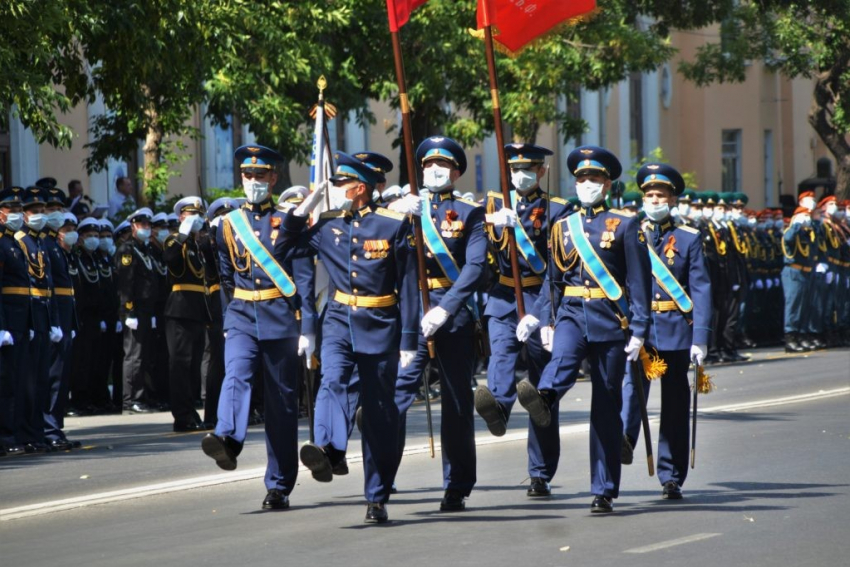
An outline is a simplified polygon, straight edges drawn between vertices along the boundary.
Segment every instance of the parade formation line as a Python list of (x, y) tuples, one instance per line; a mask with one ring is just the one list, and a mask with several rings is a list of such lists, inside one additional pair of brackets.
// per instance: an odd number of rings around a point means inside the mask
[[(64, 499), (44, 502), (0, 510), (0, 522), (27, 518), (97, 505), (119, 502), (139, 498), (262, 478), (265, 473), (265, 467), (255, 467), (240, 472), (216, 474), (87, 495)], [(699, 413), (717, 413), (732, 412), (820, 400), (850, 394), (850, 386), (835, 389), (736, 404), (729, 404), (701, 409)], [(526, 429), (497, 437), (484, 434), (476, 440), (476, 446), (482, 446), (507, 443), (526, 440), (528, 435)], [(697, 534), (686, 538), (660, 543), (627, 551), (631, 553), (643, 553), (697, 540), (721, 534)], [(578, 434), (589, 431), (588, 423), (561, 426), (560, 435)], [(404, 456), (423, 454), (429, 451), (428, 445), (407, 447), (404, 452)], [(362, 454), (351, 454), (348, 458), (349, 463), (362, 462)], [(301, 466), (299, 472), (308, 472), (307, 467)], [(658, 417), (654, 416), (651, 421), (657, 421)]]

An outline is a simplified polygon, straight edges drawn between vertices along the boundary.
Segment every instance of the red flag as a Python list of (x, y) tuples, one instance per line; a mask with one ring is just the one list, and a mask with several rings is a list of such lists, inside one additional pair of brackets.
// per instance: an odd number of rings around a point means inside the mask
[(477, 20), (479, 29), (489, 26), (494, 26), (494, 39), (512, 52), (517, 52), (530, 42), (548, 32), (565, 21), (592, 12), (596, 7), (596, 0), (478, 0)]
[(408, 22), (411, 12), (428, 0), (386, 0), (389, 20), (390, 32), (396, 32), (404, 25)]

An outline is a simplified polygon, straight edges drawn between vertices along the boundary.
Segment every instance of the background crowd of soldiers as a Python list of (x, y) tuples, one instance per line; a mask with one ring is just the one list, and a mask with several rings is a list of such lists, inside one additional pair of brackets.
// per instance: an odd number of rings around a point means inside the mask
[[(220, 199), (209, 207), (197, 197), (181, 200), (170, 215), (141, 208), (117, 226), (105, 219), (92, 218), (79, 181), (70, 182), (68, 197), (49, 177), (26, 189), (15, 187), (3, 190), (0, 205), (3, 292), (0, 313), (0, 388), (0, 454), (7, 455), (65, 450), (80, 445), (64, 437), (63, 417), (128, 412), (173, 411), (175, 431), (201, 431), (215, 426), (218, 393), (224, 374), (223, 318), (214, 241), (217, 217), (242, 205), (239, 199)], [(850, 203), (826, 195), (818, 201), (814, 192), (801, 193), (794, 215), (784, 217), (782, 209), (748, 210), (746, 194), (686, 190), (674, 212), (678, 222), (696, 228), (701, 234), (712, 285), (713, 323), (706, 364), (746, 360), (738, 348), (782, 344), (789, 353), (850, 344)], [(203, 218), (193, 227), (203, 282), (201, 304), (168, 300), (180, 286), (181, 274), (170, 270), (164, 255), (167, 239), (179, 237), (181, 207)], [(641, 216), (640, 192), (612, 197), (613, 205)], [(167, 329), (166, 320), (196, 320), (191, 340)], [(373, 197), (384, 206), (405, 196), (406, 189), (380, 187)], [(262, 388), (254, 388), (250, 424), (262, 423)], [(170, 341), (188, 347), (188, 359), (169, 363)], [(299, 202), (307, 191), (295, 190), (282, 195), (279, 203)], [(478, 295), (479, 313), (485, 313), (489, 281)], [(204, 407), (203, 420), (195, 410)], [(490, 282), (499, 277), (494, 268)]]

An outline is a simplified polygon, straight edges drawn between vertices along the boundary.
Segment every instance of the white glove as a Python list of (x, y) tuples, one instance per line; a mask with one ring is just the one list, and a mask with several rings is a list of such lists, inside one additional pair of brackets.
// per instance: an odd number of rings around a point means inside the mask
[(101, 321), (100, 324), (100, 331), (102, 332), (106, 332), (107, 330), (107, 325), (105, 321)]
[(790, 225), (797, 225), (802, 224), (803, 220), (803, 219), (800, 215), (796, 215), (794, 216), (793, 216), (790, 222)]
[(694, 362), (698, 366), (702, 366), (707, 350), (707, 345), (692, 345), (690, 352), (690, 360)]
[(315, 350), (315, 335), (311, 334), (301, 335), (298, 341), (298, 356), (305, 356), (309, 362)]
[(761, 290), (764, 289), (764, 284), (763, 280), (759, 279), (757, 279), (754, 283), (754, 287), (757, 289)]
[(553, 348), (554, 331), (553, 327), (547, 325), (540, 328), (540, 333), (542, 345), (546, 351), (551, 353)]
[(518, 322), (516, 330), (516, 339), (521, 342), (526, 342), (534, 331), (537, 330), (540, 325), (540, 321), (532, 315), (527, 314)]
[(421, 321), (421, 326), (424, 337), (428, 338), (431, 336), (447, 321), (449, 314), (446, 310), (439, 306), (433, 308), (427, 313), (423, 317)]
[(825, 263), (818, 263), (815, 267), (815, 272), (818, 273), (826, 273), (828, 270), (828, 265)]
[(35, 335), (35, 331), (31, 329), (29, 332), (29, 339), (32, 340), (33, 340)]
[(773, 283), (772, 279), (768, 278), (765, 281), (766, 289), (768, 290), (772, 289), (773, 285)]
[(157, 324), (156, 317), (151, 316), (151, 327), (152, 329), (156, 329), (157, 328)]
[(422, 210), (422, 201), (421, 197), (410, 194), (394, 201), (388, 205), (388, 209), (403, 214), (409, 214), (417, 216), (421, 216)]
[(75, 339), (76, 335), (76, 331), (74, 330), (72, 330), (71, 333), (71, 338), (72, 340)]
[(414, 351), (409, 351), (401, 350), (400, 353), (400, 364), (401, 368), (405, 368), (409, 366), (413, 361), (416, 357), (417, 351), (413, 350)]
[(488, 224), (492, 224), (495, 228), (514, 227), (517, 225), (517, 213), (512, 209), (504, 207), (497, 212), (485, 215), (485, 219)]
[(318, 185), (314, 191), (307, 196), (297, 208), (293, 211), (292, 215), (299, 217), (306, 217), (314, 210), (323, 199), (328, 187), (328, 182), (326, 181)]
[(131, 330), (135, 330), (134, 331), (138, 329), (139, 322), (137, 318), (129, 318), (129, 317), (125, 320), (124, 324)]
[(776, 287), (780, 287), (781, 284), (780, 279), (781, 278), (778, 277), (774, 278), (774, 286)]
[(14, 342), (13, 337), (9, 331), (4, 330), (0, 330), (0, 347), (7, 346), (13, 346)]
[(60, 327), (50, 327), (49, 338), (51, 342), (56, 343), (60, 342), (63, 337), (63, 333)]
[(116, 321), (115, 329), (115, 333), (121, 333), (123, 330), (123, 326), (121, 321)]
[(637, 361), (639, 357), (640, 350), (644, 343), (644, 339), (638, 337), (632, 336), (624, 350), (627, 354), (627, 361), (632, 362)]
[(734, 284), (732, 287), (732, 291), (735, 292), (736, 292), (741, 289), (740, 288), (741, 286), (737, 284)]
[(188, 236), (199, 231), (203, 225), (203, 220), (200, 215), (194, 214), (196, 215), (187, 215), (181, 223), (179, 229), (179, 233)]
[(825, 281), (826, 279), (826, 284), (830, 285), (833, 282), (834, 276), (833, 272), (826, 272)]

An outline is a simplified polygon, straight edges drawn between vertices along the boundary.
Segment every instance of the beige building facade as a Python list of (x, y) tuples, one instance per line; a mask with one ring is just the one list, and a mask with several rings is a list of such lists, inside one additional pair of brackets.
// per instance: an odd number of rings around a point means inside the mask
[[(565, 143), (555, 127), (542, 127), (536, 142), (555, 150), (547, 183), (552, 192), (566, 197), (574, 194), (573, 180), (563, 166), (568, 152), (578, 144), (605, 145), (619, 156), (626, 170), (657, 147), (662, 149), (665, 158), (682, 172), (694, 172), (699, 190), (744, 191), (750, 198), (751, 209), (779, 205), (780, 194), (796, 195), (797, 183), (815, 175), (817, 159), (830, 155), (807, 121), (813, 86), (809, 80), (789, 80), (767, 70), (761, 62), (754, 62), (747, 67), (747, 80), (740, 84), (715, 84), (703, 89), (685, 81), (676, 70), (679, 59), (692, 59), (699, 45), (711, 38), (711, 33), (676, 33), (670, 39), (680, 52), (678, 57), (651, 73), (636, 74), (603, 91), (581, 91), (578, 103), (569, 109), (584, 118), (589, 128), (579, 139)], [(71, 179), (80, 179), (87, 193), (98, 203), (106, 203), (114, 193), (115, 179), (122, 174), (136, 178), (142, 151), (130, 162), (111, 162), (106, 170), (88, 175), (84, 169), (89, 120), (105, 110), (100, 102), (87, 107), (77, 107), (62, 120), (76, 132), (72, 148), (60, 150), (39, 143), (14, 119), (8, 132), (0, 132), (0, 171), (6, 185), (30, 185), (43, 176), (55, 177), (64, 190)], [(202, 118), (205, 109), (200, 107), (192, 121), (202, 134), (201, 140), (188, 141), (188, 157), (169, 185), (169, 194), (196, 195), (204, 188), (231, 187), (238, 181), (234, 174), (233, 151), (240, 144), (256, 142), (247, 127), (218, 128)], [(398, 124), (401, 116), (384, 102), (372, 104), (377, 123), (364, 127), (343, 119), (330, 122), (331, 140), (343, 151), (377, 151), (399, 160), (386, 129)], [(481, 197), (487, 190), (498, 190), (498, 155), (494, 136), (467, 150), (469, 168), (457, 187)], [(308, 185), (308, 167), (292, 163), (290, 169), (293, 183)], [(397, 169), (387, 177), (390, 184), (398, 181)]]

